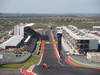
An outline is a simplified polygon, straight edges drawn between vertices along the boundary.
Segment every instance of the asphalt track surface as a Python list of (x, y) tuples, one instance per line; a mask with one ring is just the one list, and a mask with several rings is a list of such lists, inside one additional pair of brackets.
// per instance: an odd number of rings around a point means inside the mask
[[(33, 68), (33, 72), (34, 72), (38, 75), (100, 75), (100, 70), (93, 69), (87, 68), (81, 68), (73, 66), (66, 64), (65, 63), (62, 59), (61, 63), (58, 62), (54, 54), (54, 50), (52, 45), (45, 45), (45, 51), (41, 62), (40, 65), (35, 66), (34, 70)], [(42, 40), (46, 40), (47, 41), (48, 40), (49, 42), (51, 37), (49, 36), (50, 32), (50, 31), (48, 30), (45, 35), (42, 39)], [(43, 67), (43, 63), (45, 63), (49, 65), (49, 68), (48, 69), (44, 68)]]

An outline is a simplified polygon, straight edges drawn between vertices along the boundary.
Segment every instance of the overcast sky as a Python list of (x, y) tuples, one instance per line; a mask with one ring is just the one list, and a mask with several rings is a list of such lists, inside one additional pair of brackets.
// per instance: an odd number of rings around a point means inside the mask
[(65, 13), (63, 14), (78, 13), (100, 13), (100, 0), (0, 0), (0, 12), (11, 13), (56, 13), (61, 14)]

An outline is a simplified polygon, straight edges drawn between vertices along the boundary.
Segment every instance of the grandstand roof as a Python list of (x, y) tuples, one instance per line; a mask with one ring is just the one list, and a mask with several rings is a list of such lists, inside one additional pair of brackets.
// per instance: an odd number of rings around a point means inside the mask
[(23, 38), (22, 36), (16, 36), (18, 35), (14, 36), (10, 38), (6, 41), (3, 43), (2, 44), (2, 45), (7, 46), (16, 46), (20, 43)]

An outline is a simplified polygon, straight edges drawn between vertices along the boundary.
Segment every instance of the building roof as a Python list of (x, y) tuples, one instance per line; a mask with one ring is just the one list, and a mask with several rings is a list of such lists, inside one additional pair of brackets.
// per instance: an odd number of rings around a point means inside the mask
[(2, 45), (7, 46), (16, 46), (20, 43), (23, 38), (22, 36), (16, 36), (18, 35), (14, 36), (10, 38), (6, 41), (3, 43), (2, 44)]
[(30, 27), (34, 25), (36, 23), (29, 23), (24, 26), (25, 27)]
[(85, 40), (89, 40), (92, 39), (90, 40), (96, 39), (100, 39), (100, 38), (97, 37), (89, 33), (84, 33), (86, 32), (81, 31), (77, 28), (73, 27), (75, 28), (63, 26), (63, 28), (67, 33), (68, 31), (69, 35), (76, 39), (82, 40), (80, 39)]

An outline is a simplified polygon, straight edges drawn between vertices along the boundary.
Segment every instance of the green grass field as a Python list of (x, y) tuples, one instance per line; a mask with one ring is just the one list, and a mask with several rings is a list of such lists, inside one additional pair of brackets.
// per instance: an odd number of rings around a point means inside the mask
[(6, 64), (0, 65), (0, 68), (5, 69), (21, 69), (19, 68), (25, 69), (29, 68), (31, 65), (36, 64), (37, 64), (40, 58), (40, 56), (36, 55), (32, 55), (34, 56), (30, 56), (30, 58), (24, 62), (17, 64)]

